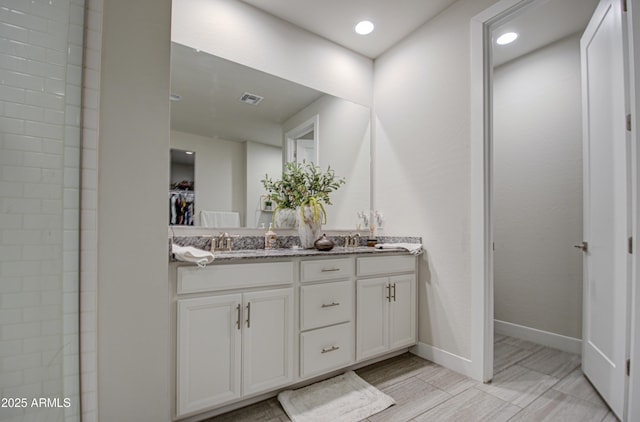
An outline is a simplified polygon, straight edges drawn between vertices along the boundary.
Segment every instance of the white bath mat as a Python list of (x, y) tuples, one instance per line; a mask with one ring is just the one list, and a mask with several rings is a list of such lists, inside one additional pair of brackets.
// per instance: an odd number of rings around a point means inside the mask
[(383, 393), (360, 378), (353, 371), (349, 371), (344, 374), (297, 390), (289, 390), (279, 393), (278, 398), (289, 418), (294, 422), (357, 422), (383, 410), (396, 403), (391, 397)]

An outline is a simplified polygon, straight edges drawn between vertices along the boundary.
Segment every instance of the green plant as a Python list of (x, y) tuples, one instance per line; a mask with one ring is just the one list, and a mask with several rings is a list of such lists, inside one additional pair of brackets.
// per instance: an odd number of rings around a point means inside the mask
[(337, 178), (334, 171), (329, 167), (323, 173), (317, 165), (303, 161), (302, 163), (290, 162), (285, 163), (285, 169), (280, 180), (273, 180), (267, 175), (261, 181), (268, 192), (268, 198), (276, 202), (276, 209), (287, 208), (293, 209), (309, 205), (313, 211), (314, 222), (320, 221), (322, 213), (322, 221), (326, 224), (326, 212), (323, 204), (331, 205), (329, 194), (345, 183), (345, 178)]

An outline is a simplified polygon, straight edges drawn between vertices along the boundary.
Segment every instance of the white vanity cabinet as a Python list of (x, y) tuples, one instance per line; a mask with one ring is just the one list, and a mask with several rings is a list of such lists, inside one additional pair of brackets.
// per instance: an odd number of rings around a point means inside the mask
[(355, 357), (354, 324), (354, 287), (353, 278), (354, 259), (350, 258), (307, 260), (301, 261), (300, 314), (300, 378), (307, 378), (353, 364)]
[(380, 358), (416, 343), (416, 257), (396, 252), (378, 252), (370, 249), (363, 253), (353, 252), (331, 255), (319, 254), (315, 251), (301, 251), (295, 256), (264, 257), (257, 251), (255, 258), (245, 251), (240, 258), (226, 259), (221, 258), (205, 268), (175, 263), (171, 278), (174, 351), (172, 361), (175, 398), (174, 420), (208, 417), (230, 410), (242, 404), (275, 394), (284, 388), (296, 388), (318, 380), (325, 375), (366, 363), (369, 358)]
[[(176, 354), (177, 416), (182, 416), (289, 384), (294, 380), (294, 287), (264, 288), (265, 280), (271, 280), (273, 284), (291, 284), (293, 270), (282, 272), (281, 262), (272, 267), (268, 264), (258, 264), (258, 269), (250, 264), (218, 267), (212, 266), (197, 273), (188, 272), (182, 275), (183, 281), (197, 275), (206, 294), (200, 294), (196, 297), (178, 298), (176, 305), (177, 324), (176, 328), (177, 350)], [(235, 280), (242, 280), (247, 271), (253, 272), (257, 270), (263, 275), (256, 283), (263, 288), (253, 290), (249, 284), (241, 290), (230, 294), (217, 292), (225, 289), (230, 279), (219, 280), (214, 276), (224, 273), (232, 277), (234, 271), (242, 271)], [(281, 277), (288, 274), (288, 278)]]
[(356, 356), (359, 361), (412, 345), (416, 343), (416, 283), (415, 268), (416, 262), (414, 256), (388, 256), (386, 257), (369, 257), (357, 259), (356, 301), (357, 303)]

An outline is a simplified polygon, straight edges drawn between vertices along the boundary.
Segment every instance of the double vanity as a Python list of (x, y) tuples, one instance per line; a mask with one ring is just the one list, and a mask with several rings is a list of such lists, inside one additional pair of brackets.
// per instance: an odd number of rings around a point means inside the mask
[(298, 387), (381, 358), (402, 351), (416, 343), (416, 292), (417, 260), (415, 256), (401, 250), (382, 250), (362, 246), (355, 248), (338, 247), (328, 252), (301, 249), (249, 250), (216, 253), (214, 263), (204, 268), (181, 262), (171, 262), (170, 279), (172, 318), (172, 337), (176, 346), (172, 356), (175, 398), (174, 419), (192, 419), (217, 413), (273, 395), (287, 387)]

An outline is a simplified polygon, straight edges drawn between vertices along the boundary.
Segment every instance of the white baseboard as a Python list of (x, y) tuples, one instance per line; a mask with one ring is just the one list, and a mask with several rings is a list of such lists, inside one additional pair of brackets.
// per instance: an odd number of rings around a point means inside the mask
[(582, 340), (524, 326), (498, 320), (494, 320), (494, 330), (496, 334), (502, 334), (539, 344), (545, 346), (580, 355), (582, 350)]
[(410, 352), (420, 357), (428, 360), (466, 376), (471, 378), (473, 377), (472, 364), (471, 360), (467, 359), (425, 343), (419, 343), (410, 349)]

